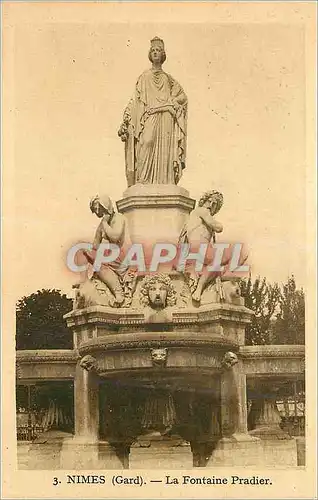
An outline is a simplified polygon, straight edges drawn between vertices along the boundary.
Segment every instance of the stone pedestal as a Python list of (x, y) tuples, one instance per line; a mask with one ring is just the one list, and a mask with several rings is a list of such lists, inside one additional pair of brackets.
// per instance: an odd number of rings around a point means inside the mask
[(169, 242), (177, 244), (180, 232), (188, 215), (193, 209), (195, 204), (195, 200), (189, 198), (189, 192), (185, 189), (175, 185), (149, 185), (137, 184), (127, 189), (123, 194), (123, 198), (117, 202), (118, 211), (126, 216), (128, 223), (131, 238), (133, 243), (141, 243), (144, 245), (151, 245), (158, 242)]
[(129, 469), (162, 469), (166, 470), (175, 469), (189, 469), (193, 467), (193, 459), (190, 444), (185, 442), (182, 438), (172, 436), (172, 437), (159, 436), (155, 436), (139, 438), (131, 447), (129, 461)]
[(264, 397), (261, 399), (253, 401), (251, 412), (255, 412), (254, 429), (250, 433), (251, 435), (259, 437), (262, 439), (268, 439), (266, 440), (276, 439), (283, 440), (290, 439), (290, 436), (280, 428), (281, 417), (278, 411), (275, 398), (268, 398)]
[[(74, 330), (81, 364), (92, 368), (93, 372), (88, 372), (78, 365), (76, 370), (75, 401), (76, 437), (88, 437), (82, 448), (81, 454), (96, 455), (89, 464), (99, 463), (96, 446), (98, 423), (97, 409), (98, 380), (120, 381), (123, 386), (133, 385), (167, 391), (207, 390), (215, 400), (215, 408), (211, 420), (211, 430), (203, 428), (208, 433), (206, 442), (195, 443), (193, 457), (190, 444), (185, 443), (181, 438), (159, 437), (136, 442), (130, 449), (129, 469), (190, 469), (195, 465), (204, 466), (215, 444), (210, 442), (214, 435), (219, 438), (219, 417), (220, 377), (222, 377), (221, 401), (222, 413), (222, 430), (226, 429), (227, 413), (229, 426), (225, 437), (230, 437), (235, 432), (244, 432), (246, 428), (246, 380), (240, 362), (234, 354), (244, 342), (244, 327), (250, 320), (251, 312), (243, 306), (225, 303), (199, 307), (171, 307), (161, 330), (154, 327), (142, 310), (133, 307), (113, 309), (101, 306), (96, 306), (74, 311), (66, 316), (68, 326)], [(165, 360), (159, 365), (152, 352), (159, 347), (165, 351)], [(225, 354), (233, 354), (236, 365), (227, 369), (224, 365)], [(199, 432), (184, 434), (189, 439), (201, 437), (202, 430), (200, 426)], [(114, 467), (110, 455), (104, 465), (105, 469)], [(245, 439), (254, 444), (254, 440), (246, 434)], [(81, 462), (76, 462), (80, 468), (84, 466)], [(233, 446), (226, 450), (230, 455)], [(84, 360), (90, 357), (90, 363)], [(92, 451), (86, 453), (86, 448)]]
[(238, 467), (244, 467), (260, 465), (265, 465), (263, 461), (263, 451), (261, 442), (258, 438), (254, 438), (246, 434), (234, 434), (230, 437), (225, 437), (220, 440), (206, 467), (211, 469), (216, 466), (231, 467), (231, 466)]
[(261, 439), (263, 454), (263, 465), (270, 467), (280, 467), (284, 468), (289, 467), (297, 467), (297, 446), (296, 439), (292, 438), (293, 439), (285, 439), (281, 440), (275, 439)]
[(29, 446), (27, 464), (27, 468), (33, 470), (54, 470), (62, 468), (61, 465), (61, 452), (64, 441), (70, 438), (71, 434), (56, 430), (50, 430), (42, 434), (33, 442)]
[(17, 444), (17, 465), (19, 470), (26, 470), (30, 468), (29, 465), (29, 461), (30, 443), (28, 442), (22, 441), (18, 441)]
[(62, 447), (61, 454), (61, 468), (66, 470), (69, 469), (85, 470), (92, 469), (102, 469), (106, 470), (117, 469), (122, 469), (122, 465), (113, 448), (106, 442), (101, 441), (99, 442), (86, 440), (82, 438), (73, 437), (73, 439), (65, 440)]
[(296, 438), (297, 452), (297, 465), (300, 466), (305, 466), (306, 464), (306, 442), (305, 437), (298, 437)]
[[(297, 445), (296, 440), (292, 438), (280, 428), (281, 418), (277, 408), (275, 394), (273, 392), (272, 397), (265, 395), (261, 398), (253, 401), (251, 412), (254, 412), (254, 429), (248, 433), (252, 436), (260, 438), (262, 446), (263, 456), (263, 464), (267, 466), (288, 467), (293, 467), (297, 466)], [(269, 393), (269, 388), (266, 389)]]

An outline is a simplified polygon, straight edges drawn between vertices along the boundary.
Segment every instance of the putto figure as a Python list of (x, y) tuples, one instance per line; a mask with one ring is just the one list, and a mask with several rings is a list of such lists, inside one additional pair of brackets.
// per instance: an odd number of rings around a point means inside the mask
[(148, 56), (152, 64), (152, 68), (148, 69), (138, 78), (134, 96), (130, 101), (124, 112), (123, 122), (119, 129), (118, 134), (125, 143), (126, 174), (128, 186), (139, 183), (144, 184), (177, 184), (181, 177), (182, 171), (185, 167), (186, 146), (187, 108), (187, 98), (181, 86), (173, 77), (162, 70), (162, 65), (166, 58), (163, 39), (156, 37), (151, 40), (151, 44)]
[(144, 306), (148, 306), (155, 310), (161, 310), (167, 307), (173, 307), (176, 303), (177, 298), (176, 296), (176, 292), (173, 286), (171, 279), (168, 275), (162, 274), (157, 274), (155, 275), (150, 275), (145, 277), (142, 282), (140, 292), (141, 294), (140, 301)]

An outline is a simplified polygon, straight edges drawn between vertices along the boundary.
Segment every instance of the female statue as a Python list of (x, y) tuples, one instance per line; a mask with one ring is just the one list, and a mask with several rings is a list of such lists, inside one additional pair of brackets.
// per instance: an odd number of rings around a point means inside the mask
[(128, 186), (138, 183), (145, 184), (177, 184), (181, 177), (182, 171), (185, 167), (186, 141), (187, 107), (187, 97), (178, 82), (162, 70), (162, 65), (166, 58), (163, 39), (156, 37), (151, 40), (149, 58), (152, 63), (152, 68), (145, 71), (138, 79), (134, 95), (124, 112), (123, 122), (119, 130), (118, 134), (125, 143), (126, 174)]
[[(95, 235), (92, 252), (83, 251), (89, 263), (93, 264), (95, 259), (97, 249), (101, 243), (107, 242), (116, 244), (122, 249), (127, 247), (130, 243), (130, 239), (126, 221), (124, 216), (115, 212), (112, 202), (108, 196), (95, 196), (90, 203), (90, 209), (100, 220)], [(98, 272), (96, 272), (96, 276), (107, 286), (114, 296), (114, 305), (118, 307), (124, 304), (125, 296), (125, 279), (128, 271), (127, 267), (121, 265), (121, 257), (119, 256), (115, 261), (107, 264), (103, 264)]]
[[(215, 234), (223, 232), (223, 225), (213, 217), (219, 212), (223, 204), (223, 196), (220, 192), (212, 190), (203, 194), (200, 199), (196, 208), (190, 213), (189, 217), (182, 230), (179, 239), (179, 244), (185, 243), (189, 245), (193, 252), (202, 243), (210, 244), (210, 242), (215, 243)], [(193, 301), (200, 302), (203, 290), (220, 274), (216, 272), (212, 273), (206, 273), (207, 262), (204, 262), (204, 269), (202, 273), (198, 274), (191, 265), (189, 280), (189, 284)]]

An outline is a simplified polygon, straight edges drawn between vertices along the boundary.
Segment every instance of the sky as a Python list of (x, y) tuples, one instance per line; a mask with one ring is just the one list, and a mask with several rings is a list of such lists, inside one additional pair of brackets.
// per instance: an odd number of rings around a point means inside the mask
[(116, 17), (103, 15), (105, 6), (100, 5), (94, 16), (57, 16), (54, 10), (43, 11), (42, 17), (23, 14), (8, 35), (13, 51), (7, 53), (10, 83), (10, 109), (12, 113), (12, 158), (7, 187), (11, 210), (8, 216), (13, 237), (20, 244), (15, 254), (14, 278), (20, 281), (14, 292), (17, 298), (43, 288), (57, 288), (68, 294), (79, 278), (66, 268), (65, 259), (68, 248), (78, 241), (92, 241), (98, 220), (89, 212), (89, 201), (92, 195), (106, 193), (116, 202), (126, 188), (123, 144), (117, 135), (123, 111), (133, 93), (137, 78), (149, 65), (148, 56), (149, 40), (157, 35), (164, 39), (167, 57), (164, 67), (184, 88), (189, 102), (186, 170), (180, 183), (196, 200), (206, 189), (217, 189), (224, 194), (224, 205), (218, 217), (224, 226), (223, 241), (241, 241), (248, 245), (253, 275), (267, 276), (268, 281), (284, 282), (293, 273), (299, 286), (305, 286), (306, 231), (306, 85), (304, 29), (300, 23), (238, 21), (217, 21), (217, 17), (184, 21), (173, 14), (167, 22), (138, 18), (131, 22), (117, 22)]

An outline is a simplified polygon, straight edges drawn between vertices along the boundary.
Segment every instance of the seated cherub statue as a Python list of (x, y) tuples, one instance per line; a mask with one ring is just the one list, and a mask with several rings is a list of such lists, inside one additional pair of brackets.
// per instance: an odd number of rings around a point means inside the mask
[[(203, 194), (199, 200), (198, 205), (191, 213), (181, 232), (179, 239), (179, 244), (188, 244), (192, 252), (198, 251), (200, 245), (203, 243), (209, 244), (210, 242), (215, 243), (215, 234), (223, 232), (223, 227), (221, 223), (214, 218), (215, 214), (219, 212), (223, 204), (223, 196), (220, 192), (212, 190)], [(218, 275), (204, 272), (200, 273), (196, 272), (193, 265), (186, 267), (189, 272), (189, 285), (193, 300), (199, 303), (203, 291), (211, 282), (217, 278)], [(206, 267), (208, 263), (205, 258), (203, 265)]]
[[(84, 251), (83, 253), (90, 264), (93, 264), (98, 248), (101, 243), (111, 243), (119, 246), (123, 255), (125, 250), (130, 244), (130, 240), (127, 223), (124, 216), (122, 214), (115, 212), (113, 204), (108, 196), (95, 196), (90, 203), (90, 210), (101, 220), (96, 230), (92, 252)], [(127, 293), (132, 296), (134, 285), (136, 279), (131, 270), (122, 264), (121, 254), (115, 261), (102, 264), (99, 270), (94, 273), (93, 278), (94, 280), (98, 279), (102, 283), (108, 288), (112, 295), (112, 300), (109, 304), (115, 307), (124, 306)]]

